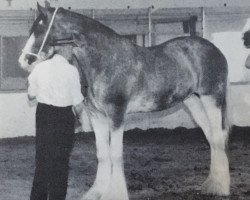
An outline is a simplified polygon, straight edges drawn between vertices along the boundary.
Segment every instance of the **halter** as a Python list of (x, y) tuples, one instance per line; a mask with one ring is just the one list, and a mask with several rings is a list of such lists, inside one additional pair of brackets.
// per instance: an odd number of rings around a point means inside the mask
[(51, 20), (47, 31), (45, 35), (44, 39), (38, 52), (38, 56), (40, 54), (43, 49), (44, 46), (50, 31), (54, 21), (56, 14), (58, 10), (58, 7), (57, 7), (54, 12)]
[[(46, 33), (44, 37), (43, 41), (37, 54), (35, 53), (30, 52), (23, 50), (22, 51), (23, 53), (28, 54), (34, 56), (38, 58), (43, 49), (48, 37), (50, 31), (52, 26), (55, 19), (55, 17), (59, 8), (57, 7), (54, 12), (52, 16), (51, 20)], [(70, 44), (74, 44), (78, 46), (75, 41), (73, 36), (70, 36), (72, 37), (61, 39), (54, 39), (53, 42), (53, 46), (61, 46), (67, 44), (65, 45)]]
[(59, 8), (57, 7), (54, 12), (51, 19), (48, 29), (44, 37), (43, 41), (37, 54), (23, 50), (21, 51), (24, 53), (37, 57), (39, 57), (39, 55), (43, 49), (44, 46), (47, 39), (52, 26), (55, 19), (56, 14)]

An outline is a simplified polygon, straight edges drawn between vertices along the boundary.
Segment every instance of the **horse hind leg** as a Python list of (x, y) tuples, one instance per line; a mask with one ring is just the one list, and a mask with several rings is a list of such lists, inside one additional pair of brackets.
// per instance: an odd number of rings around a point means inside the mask
[(187, 107), (192, 115), (197, 124), (201, 127), (210, 145), (211, 156), (210, 171), (209, 175), (207, 179), (202, 186), (202, 192), (212, 194), (218, 195), (225, 196), (229, 195), (230, 191), (230, 184), (229, 165), (227, 156), (225, 150), (227, 139), (227, 130), (223, 130), (222, 125), (222, 108), (217, 106), (215, 98), (212, 96), (201, 96), (200, 98), (194, 95), (188, 99), (183, 102)]
[(222, 108), (222, 106), (217, 106), (216, 99), (211, 96), (202, 96), (201, 100), (208, 116), (209, 122), (210, 120), (212, 130), (209, 143), (211, 148), (211, 160), (210, 173), (208, 178), (204, 184), (204, 188), (208, 190), (208, 192), (220, 195), (229, 195), (230, 191), (230, 183), (229, 164), (225, 149), (227, 145), (228, 133), (229, 129), (223, 128), (223, 117), (225, 118)]

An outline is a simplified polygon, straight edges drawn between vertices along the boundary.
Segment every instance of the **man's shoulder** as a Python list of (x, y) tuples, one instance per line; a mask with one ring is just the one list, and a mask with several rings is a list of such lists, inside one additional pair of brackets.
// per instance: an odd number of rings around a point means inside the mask
[(71, 74), (69, 75), (75, 77), (78, 76), (78, 71), (74, 65), (68, 64), (67, 66), (67, 70), (68, 74)]
[(50, 63), (51, 62), (49, 58), (48, 60), (45, 60), (37, 64), (34, 69), (39, 70), (44, 68), (44, 66), (48, 66)]
[(51, 61), (58, 63), (65, 63), (63, 64), (69, 63), (68, 60), (61, 55), (59, 54), (55, 54), (51, 59)]

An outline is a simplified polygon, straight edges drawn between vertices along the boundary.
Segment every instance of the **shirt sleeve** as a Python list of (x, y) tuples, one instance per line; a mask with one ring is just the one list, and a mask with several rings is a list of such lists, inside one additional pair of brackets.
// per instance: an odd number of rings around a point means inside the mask
[(37, 71), (36, 69), (35, 71), (36, 67), (31, 73), (28, 78), (28, 95), (32, 96), (36, 96), (37, 94)]
[(73, 80), (73, 83), (71, 84), (72, 86), (72, 91), (71, 89), (72, 93), (73, 105), (76, 105), (80, 103), (84, 100), (84, 98), (81, 92), (81, 87), (79, 74), (77, 69), (73, 66), (74, 68), (74, 72), (73, 74), (74, 76), (72, 80)]

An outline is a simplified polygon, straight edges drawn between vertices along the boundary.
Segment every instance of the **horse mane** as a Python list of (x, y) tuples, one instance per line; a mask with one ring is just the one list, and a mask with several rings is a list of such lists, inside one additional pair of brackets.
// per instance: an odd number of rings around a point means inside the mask
[[(86, 16), (79, 13), (68, 10), (61, 7), (60, 9), (59, 7), (58, 13), (60, 13), (61, 12), (64, 16), (72, 18), (79, 20), (79, 24), (80, 23), (84, 22), (85, 26), (89, 29), (91, 29), (100, 32), (105, 33), (108, 35), (120, 35), (114, 31), (114, 30), (110, 28), (98, 21)], [(29, 35), (31, 35), (33, 33), (40, 21), (41, 20), (47, 20), (47, 19), (44, 15), (40, 14), (35, 20), (29, 31)], [(52, 13), (54, 12), (55, 8), (49, 8), (49, 12)]]
[(80, 22), (84, 22), (87, 28), (100, 32), (105, 33), (109, 35), (120, 35), (112, 29), (98, 21), (86, 16), (82, 14), (61, 8), (63, 13), (64, 14), (69, 17), (80, 20), (78, 21)]

